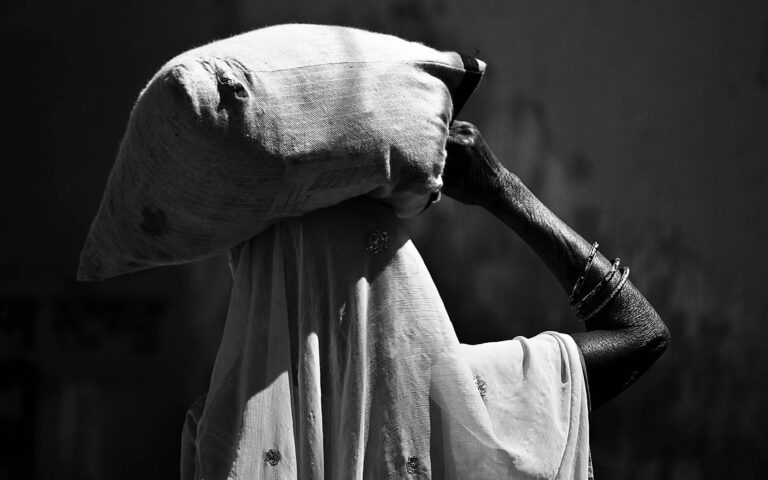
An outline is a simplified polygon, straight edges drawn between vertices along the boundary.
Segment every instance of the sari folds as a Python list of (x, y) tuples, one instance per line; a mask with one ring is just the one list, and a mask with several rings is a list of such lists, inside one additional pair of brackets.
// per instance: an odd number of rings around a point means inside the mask
[(387, 205), (364, 197), (274, 225), (264, 233), (233, 249), (230, 256), (234, 282), (226, 326), (207, 395), (188, 416), (184, 432), (182, 477), (198, 479), (390, 479), (588, 478), (589, 464), (587, 387), (577, 346), (569, 336), (553, 332), (480, 345), (460, 344), (431, 277), (399, 218)]

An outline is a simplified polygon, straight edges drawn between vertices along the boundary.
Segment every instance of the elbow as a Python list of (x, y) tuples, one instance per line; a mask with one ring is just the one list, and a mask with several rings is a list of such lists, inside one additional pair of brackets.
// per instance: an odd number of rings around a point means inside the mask
[(652, 317), (643, 325), (642, 332), (640, 333), (643, 355), (651, 363), (658, 359), (668, 348), (671, 337), (668, 327), (654, 311)]
[(654, 338), (655, 346), (655, 350), (658, 351), (658, 356), (664, 353), (668, 347), (671, 337), (671, 335), (667, 326), (659, 316), (658, 320), (659, 326), (656, 334)]

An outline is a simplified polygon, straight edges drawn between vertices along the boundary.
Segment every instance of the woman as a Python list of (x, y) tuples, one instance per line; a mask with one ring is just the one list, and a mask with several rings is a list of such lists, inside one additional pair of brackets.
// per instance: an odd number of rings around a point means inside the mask
[(443, 192), (462, 202), (485, 207), (521, 236), (541, 257), (566, 290), (576, 314), (585, 320), (586, 332), (569, 335), (549, 331), (530, 339), (521, 338), (474, 346), (459, 344), (432, 280), (401, 222), (387, 206), (363, 197), (277, 225), (231, 252), (234, 283), (227, 323), (208, 392), (188, 413), (182, 445), (182, 478), (371, 479), (394, 478), (477, 479), (500, 478), (589, 478), (591, 474), (588, 434), (588, 404), (601, 405), (635, 380), (665, 350), (669, 335), (659, 316), (627, 279), (629, 270), (609, 261), (545, 207), (524, 185), (500, 164), (473, 125), (455, 121), (450, 131)]

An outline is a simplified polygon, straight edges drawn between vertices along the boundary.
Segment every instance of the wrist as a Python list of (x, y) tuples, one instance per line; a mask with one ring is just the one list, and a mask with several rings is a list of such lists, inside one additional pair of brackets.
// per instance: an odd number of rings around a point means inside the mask
[(513, 200), (523, 189), (527, 190), (521, 180), (514, 174), (505, 168), (499, 172), (495, 182), (495, 187), (492, 192), (488, 201), (484, 207), (491, 213), (497, 216), (505, 216), (519, 203)]

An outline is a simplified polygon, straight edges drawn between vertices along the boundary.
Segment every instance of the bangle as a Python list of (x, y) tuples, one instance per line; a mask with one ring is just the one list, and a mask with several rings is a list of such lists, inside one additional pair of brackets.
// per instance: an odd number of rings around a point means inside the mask
[(599, 246), (598, 242), (594, 242), (590, 251), (588, 255), (584, 270), (581, 276), (577, 280), (570, 295), (569, 300), (569, 304), (573, 304), (585, 280), (587, 274), (590, 269), (596, 255)]
[(630, 271), (629, 267), (624, 267), (621, 278), (618, 284), (614, 288), (605, 300), (588, 314), (581, 319), (583, 322), (588, 320), (604, 308), (622, 289), (626, 283)]
[(599, 291), (607, 284), (611, 281), (620, 264), (620, 260), (617, 256), (614, 260), (610, 269), (597, 285), (588, 293), (580, 300), (576, 304), (571, 304), (571, 308), (579, 315), (582, 306), (594, 296)]

